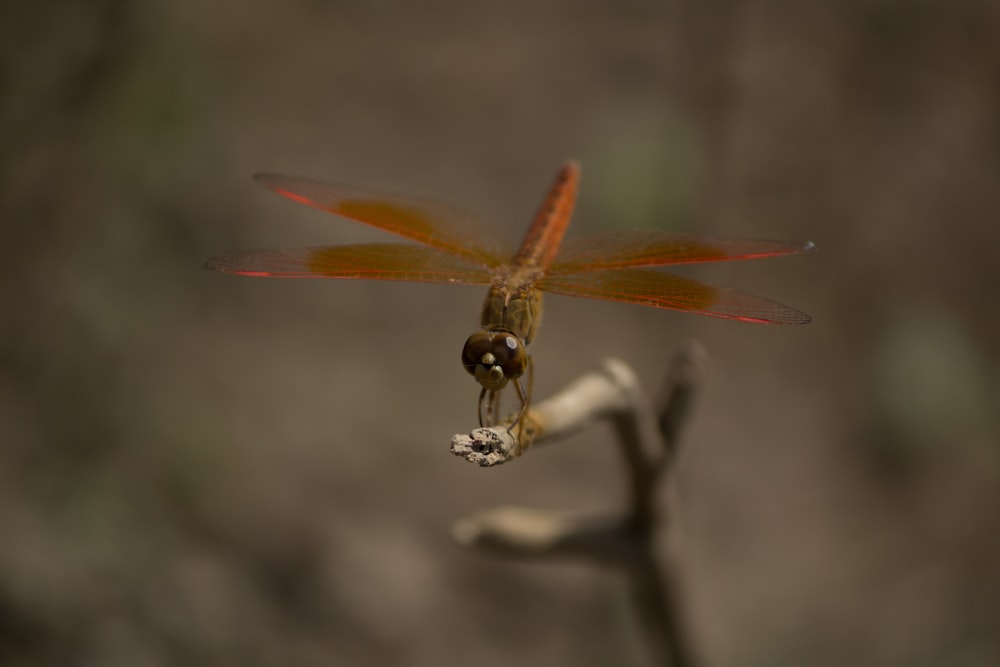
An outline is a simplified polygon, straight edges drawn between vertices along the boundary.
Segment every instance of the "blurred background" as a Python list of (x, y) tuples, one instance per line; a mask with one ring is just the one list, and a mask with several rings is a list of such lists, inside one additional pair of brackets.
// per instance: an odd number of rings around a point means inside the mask
[(655, 396), (677, 345), (696, 337), (712, 356), (709, 375), (664, 503), (672, 506), (662, 548), (676, 559), (691, 642), (706, 665), (995, 665), (1000, 659), (1000, 322), (994, 265), (1000, 244), (1000, 6), (992, 2), (857, 0), (801, 3), (728, 0), (496, 2), (256, 2), (13, 0), (0, 9), (0, 659), (2, 665), (571, 665), (642, 664), (643, 651), (624, 583), (616, 573), (572, 565), (500, 562), (453, 544), (450, 523), (468, 512), (505, 504), (612, 514), (623, 505), (624, 489), (610, 430), (604, 426), (496, 469), (478, 469), (448, 453), (450, 435), (473, 428), (478, 387), (459, 365), (460, 346), (475, 327), (484, 289), (399, 283), (255, 280), (209, 273), (200, 264), (220, 251), (393, 240), (382, 234), (284, 200), (253, 184), (250, 174), (267, 169), (430, 197), (468, 208), (513, 241), (523, 232), (562, 159), (581, 159), (584, 183), (571, 236), (621, 227), (656, 227), (716, 236), (815, 241), (812, 256), (698, 267), (686, 274), (763, 295), (813, 314), (806, 328), (761, 327), (610, 303), (551, 297), (537, 342), (535, 396), (544, 397), (612, 355), (633, 364)]

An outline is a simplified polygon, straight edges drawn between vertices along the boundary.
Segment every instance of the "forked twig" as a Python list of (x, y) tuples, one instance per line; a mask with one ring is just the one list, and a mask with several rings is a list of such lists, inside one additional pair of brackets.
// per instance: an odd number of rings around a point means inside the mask
[[(500, 507), (456, 521), (452, 533), (460, 543), (497, 553), (545, 559), (576, 558), (620, 568), (628, 577), (637, 614), (655, 664), (685, 667), (694, 664), (677, 609), (674, 569), (669, 558), (655, 552), (655, 532), (664, 517), (657, 506), (656, 495), (676, 455), (679, 438), (703, 374), (705, 354), (700, 344), (691, 342), (676, 354), (667, 379), (667, 389), (657, 411), (652, 407), (632, 370), (620, 360), (607, 360), (600, 371), (587, 373), (558, 394), (529, 410), (531, 447), (557, 441), (602, 419), (610, 419), (617, 433), (630, 482), (630, 505), (620, 516), (586, 517), (528, 508)], [(506, 462), (527, 450), (505, 426), (478, 429), (452, 438), (452, 452), (483, 467)]]
[(530, 407), (525, 416), (524, 440), (518, 441), (518, 428), (511, 428), (512, 418), (500, 425), (478, 428), (467, 434), (457, 434), (452, 438), (451, 452), (483, 467), (499, 465), (519, 456), (532, 447), (562, 439), (585, 428), (597, 420), (636, 411), (641, 392), (635, 375), (627, 365), (615, 359), (605, 360), (602, 370), (585, 374), (550, 399)]

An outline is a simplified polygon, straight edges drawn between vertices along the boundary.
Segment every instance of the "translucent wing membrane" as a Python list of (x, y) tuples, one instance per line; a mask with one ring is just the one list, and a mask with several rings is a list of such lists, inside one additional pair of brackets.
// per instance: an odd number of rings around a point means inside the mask
[(255, 180), (278, 193), (300, 203), (333, 213), (407, 238), (461, 257), (477, 261), (492, 267), (500, 264), (506, 257), (499, 252), (500, 248), (491, 240), (487, 230), (483, 229), (475, 216), (458, 208), (416, 197), (379, 193), (321, 182), (316, 180), (271, 173), (262, 173), (254, 176)]
[(566, 241), (553, 266), (546, 272), (551, 276), (587, 271), (642, 267), (772, 257), (809, 252), (815, 247), (812, 243), (791, 243), (762, 240), (721, 240), (655, 230), (634, 230), (612, 232)]
[(209, 259), (205, 264), (206, 268), (228, 273), (251, 276), (295, 278), (326, 278), (407, 281), (430, 283), (490, 284), (492, 273), (480, 265), (460, 259), (444, 251), (420, 246), (400, 244), (368, 244), (270, 250), (251, 252), (222, 254)]
[(652, 307), (690, 312), (698, 314), (753, 323), (795, 325), (808, 323), (812, 318), (800, 311), (760, 297), (730, 289), (717, 287), (668, 273), (641, 269), (619, 269), (567, 275), (546, 276), (537, 283), (539, 288), (553, 293), (630, 303)]
[[(812, 251), (813, 244), (755, 240), (720, 240), (654, 230), (617, 231), (566, 242), (556, 255), (558, 243), (568, 221), (576, 191), (579, 169), (573, 162), (565, 164), (518, 254), (510, 260), (473, 215), (454, 207), (415, 197), (383, 194), (309, 179), (269, 173), (255, 175), (256, 181), (297, 202), (399, 235), (422, 245), (382, 244), (316, 247), (216, 255), (205, 264), (209, 269), (242, 275), (299, 278), (362, 279), (487, 285), (496, 280), (514, 280), (514, 266), (533, 269), (524, 275), (529, 284), (534, 275), (537, 288), (556, 293), (637, 304), (747, 322), (773, 324), (803, 324), (811, 320), (807, 314), (751, 294), (713, 286), (684, 277), (642, 268), (680, 264), (784, 256)], [(553, 253), (556, 261), (547, 267)]]

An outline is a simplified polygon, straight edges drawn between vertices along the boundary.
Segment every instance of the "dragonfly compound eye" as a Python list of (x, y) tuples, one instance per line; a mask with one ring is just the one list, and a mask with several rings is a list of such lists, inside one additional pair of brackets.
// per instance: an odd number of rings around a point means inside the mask
[(527, 364), (527, 356), (523, 345), (517, 337), (507, 332), (492, 332), (483, 330), (475, 333), (468, 338), (462, 353), (463, 365), (467, 372), (475, 376), (478, 382), (486, 389), (497, 390), (505, 386), (509, 380), (518, 378), (523, 374)]

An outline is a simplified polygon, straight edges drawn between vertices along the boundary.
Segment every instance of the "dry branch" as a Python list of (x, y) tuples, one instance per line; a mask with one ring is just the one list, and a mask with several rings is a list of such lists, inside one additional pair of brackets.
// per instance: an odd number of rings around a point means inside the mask
[(452, 532), (458, 542), (494, 553), (534, 559), (573, 558), (619, 567), (628, 576), (636, 613), (655, 664), (685, 667), (693, 664), (676, 601), (676, 578), (671, 560), (656, 553), (654, 535), (664, 521), (657, 502), (658, 490), (677, 453), (678, 440), (703, 376), (705, 354), (701, 346), (692, 342), (677, 353), (668, 375), (664, 397), (656, 411), (649, 402), (634, 372), (623, 362), (612, 359), (605, 361), (600, 371), (587, 373), (550, 399), (530, 408), (527, 444), (517, 441), (517, 430), (502, 426), (480, 429), (452, 438), (452, 452), (482, 466), (498, 465), (520, 455), (529, 448), (560, 440), (604, 418), (613, 421), (630, 484), (630, 501), (626, 511), (615, 517), (590, 517), (528, 508), (500, 507), (458, 520)]

